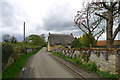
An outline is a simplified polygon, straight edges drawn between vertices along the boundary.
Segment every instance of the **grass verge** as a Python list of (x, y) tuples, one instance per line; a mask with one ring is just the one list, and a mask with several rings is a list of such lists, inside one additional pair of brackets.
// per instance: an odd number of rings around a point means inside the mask
[(30, 53), (26, 54), (23, 55), (19, 57), (19, 59), (10, 66), (4, 70), (3, 74), (2, 72), (2, 76), (3, 80), (5, 78), (17, 78), (17, 76), (20, 72), (23, 67), (26, 63), (29, 57), (37, 53), (40, 49), (38, 49)]
[(81, 61), (76, 58), (71, 58), (66, 56), (59, 52), (52, 52), (54, 55), (59, 57), (63, 59), (71, 62), (78, 65), (79, 66), (81, 66), (86, 69), (90, 71), (94, 72), (100, 76), (102, 78), (119, 78), (120, 76), (116, 74), (110, 74), (110, 72), (106, 71), (102, 71), (98, 70), (96, 64), (94, 62), (82, 64), (84, 63), (80, 62)]

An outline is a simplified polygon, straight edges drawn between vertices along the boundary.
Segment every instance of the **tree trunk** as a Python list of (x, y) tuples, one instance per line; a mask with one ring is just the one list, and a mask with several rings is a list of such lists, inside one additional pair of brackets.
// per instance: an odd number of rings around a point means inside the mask
[(108, 16), (106, 17), (108, 17), (106, 31), (106, 39), (107, 37), (106, 41), (107, 39), (106, 44), (107, 48), (112, 48), (113, 47), (114, 39), (112, 38), (113, 34), (113, 12), (112, 11), (108, 11)]

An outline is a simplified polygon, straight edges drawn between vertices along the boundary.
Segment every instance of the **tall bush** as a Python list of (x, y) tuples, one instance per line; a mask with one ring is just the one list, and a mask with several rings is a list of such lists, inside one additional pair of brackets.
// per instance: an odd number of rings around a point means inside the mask
[(7, 62), (9, 58), (12, 54), (14, 51), (13, 46), (9, 43), (3, 43), (2, 46), (2, 62), (3, 68)]
[(95, 40), (94, 36), (93, 36), (90, 34), (84, 34), (80, 37), (79, 41), (80, 39), (80, 43), (82, 43), (82, 46), (85, 47), (96, 46), (97, 45), (97, 41)]
[(71, 46), (71, 48), (78, 48), (82, 47), (82, 45), (79, 40), (79, 37), (78, 39), (76, 38), (72, 41)]

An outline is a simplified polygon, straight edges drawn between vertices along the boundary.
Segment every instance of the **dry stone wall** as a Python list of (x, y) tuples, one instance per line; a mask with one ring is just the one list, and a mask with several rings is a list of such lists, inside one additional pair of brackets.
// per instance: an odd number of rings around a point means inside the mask
[[(25, 54), (25, 53), (13, 53), (9, 58), (5, 66), (5, 64), (2, 64), (3, 71), (13, 63), (16, 61), (17, 61), (17, 60), (21, 55)], [(26, 48), (26, 52), (27, 53), (29, 53), (34, 51), (38, 48), (28, 48), (27, 50)]]
[(98, 69), (102, 71), (110, 71), (111, 74), (116, 74), (120, 73), (120, 59), (119, 61), (120, 57), (120, 50), (100, 50), (92, 49), (82, 50), (68, 49), (54, 49), (53, 52), (59, 52), (63, 53), (63, 55), (73, 58), (77, 58), (83, 63), (91, 62), (95, 62), (95, 65), (96, 63)]

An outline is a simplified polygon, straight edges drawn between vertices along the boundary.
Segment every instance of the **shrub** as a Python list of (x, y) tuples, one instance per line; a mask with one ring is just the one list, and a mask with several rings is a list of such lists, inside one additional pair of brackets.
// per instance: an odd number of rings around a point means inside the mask
[(79, 40), (79, 37), (78, 39), (76, 38), (72, 41), (71, 46), (71, 48), (78, 48), (83, 47), (80, 45), (82, 45)]
[(81, 42), (83, 47), (87, 47), (96, 46), (97, 44), (97, 42), (92, 34), (88, 34), (84, 33), (80, 38), (80, 40), (79, 38), (80, 44)]
[[(98, 69), (97, 74), (100, 74), (98, 75), (104, 78), (117, 78), (120, 76), (116, 74), (110, 74), (110, 72), (108, 71), (99, 71)], [(117, 79), (115, 79), (115, 80), (116, 80)]]
[(2, 65), (5, 65), (7, 62), (9, 58), (12, 54), (14, 51), (13, 46), (9, 43), (3, 43), (2, 46)]
[[(25, 54), (19, 57), (17, 61), (4, 70), (4, 72), (2, 73), (2, 78), (4, 78), (2, 80), (12, 80), (12, 79), (14, 80), (14, 78), (17, 78), (17, 75), (21, 72), (21, 68), (23, 68), (23, 67), (26, 63), (28, 58), (31, 56), (37, 53), (40, 49), (37, 50), (30, 53), (28, 54)], [(15, 80), (16, 80), (16, 79)]]
[(22, 46), (20, 47), (21, 53), (26, 53), (26, 47), (25, 46)]
[(82, 62), (79, 61), (81, 60), (75, 59), (75, 63), (79, 65), (82, 65)]
[(91, 71), (96, 72), (97, 70), (97, 64), (96, 66), (95, 62), (89, 62), (91, 63), (87, 63), (83, 65), (86, 69)]

